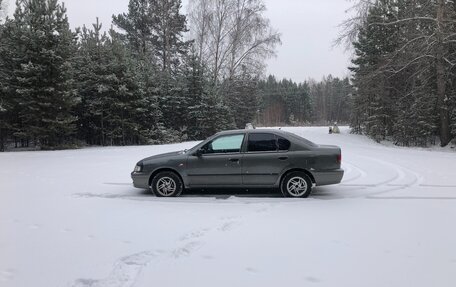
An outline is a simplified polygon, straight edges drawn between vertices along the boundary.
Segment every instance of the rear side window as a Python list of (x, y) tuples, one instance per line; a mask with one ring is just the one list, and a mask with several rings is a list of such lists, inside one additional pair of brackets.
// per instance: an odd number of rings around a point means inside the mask
[(286, 139), (282, 137), (278, 136), (278, 143), (277, 141), (278, 145), (279, 151), (288, 151), (291, 145), (290, 141), (289, 141)]
[(273, 134), (269, 134), (253, 133), (249, 135), (248, 147), (248, 151), (251, 152), (258, 152), (277, 151), (277, 140), (275, 135)]

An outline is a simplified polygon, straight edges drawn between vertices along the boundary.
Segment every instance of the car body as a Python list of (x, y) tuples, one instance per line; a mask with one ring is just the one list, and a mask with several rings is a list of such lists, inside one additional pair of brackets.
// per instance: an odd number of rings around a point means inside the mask
[[(135, 187), (145, 189), (164, 186), (170, 190), (169, 179), (154, 184), (154, 178), (165, 172), (178, 176), (170, 176), (182, 186), (180, 192), (184, 189), (221, 187), (232, 188), (255, 188), (272, 187), (279, 188), (285, 176), (291, 173), (299, 173), (289, 185), (293, 189), (305, 188), (310, 190), (314, 186), (337, 184), (341, 182), (344, 172), (341, 168), (341, 149), (336, 146), (318, 145), (294, 134), (280, 130), (264, 129), (250, 129), (220, 132), (209, 138), (187, 151), (180, 151), (158, 155), (143, 159), (136, 166), (131, 175)], [(301, 177), (305, 182), (298, 183)]]

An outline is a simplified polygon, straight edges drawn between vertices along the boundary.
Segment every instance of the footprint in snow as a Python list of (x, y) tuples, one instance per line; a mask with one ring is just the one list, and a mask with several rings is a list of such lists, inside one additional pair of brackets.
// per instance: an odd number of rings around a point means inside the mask
[(185, 241), (190, 239), (194, 239), (203, 237), (209, 230), (210, 229), (202, 229), (204, 230), (199, 230), (191, 232), (182, 236), (179, 240), (181, 241)]
[(83, 278), (76, 280), (72, 287), (120, 287), (133, 286), (138, 276), (144, 267), (152, 261), (152, 260), (157, 254), (151, 251), (142, 252), (123, 257), (116, 262), (113, 269), (110, 274), (107, 278), (98, 280), (90, 279), (83, 279)]
[(235, 226), (239, 225), (239, 222), (235, 221), (228, 221), (230, 222), (225, 222), (218, 230), (225, 232), (228, 231), (232, 230)]
[(187, 244), (182, 247), (176, 249), (172, 251), (172, 256), (177, 259), (178, 258), (189, 256), (192, 253), (198, 249), (203, 245), (202, 242), (194, 241)]

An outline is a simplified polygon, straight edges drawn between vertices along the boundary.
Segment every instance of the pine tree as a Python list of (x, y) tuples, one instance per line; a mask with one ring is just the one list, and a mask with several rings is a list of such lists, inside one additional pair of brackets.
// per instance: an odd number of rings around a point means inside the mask
[(456, 60), (454, 36), (454, 29), (456, 25), (456, 7), (454, 1), (398, 0), (380, 0), (367, 4), (371, 6), (367, 14), (367, 21), (360, 26), (358, 40), (354, 45), (357, 50), (357, 55), (354, 81), (357, 88), (356, 97), (363, 97), (355, 99), (356, 109), (362, 113), (354, 116), (355, 121), (361, 124), (363, 131), (375, 137), (384, 128), (368, 131), (373, 122), (375, 127), (386, 126), (385, 134), (399, 144), (410, 145), (426, 145), (430, 142), (434, 142), (434, 136), (439, 136), (441, 146), (447, 145), (455, 135), (451, 129), (453, 122), (451, 115), (454, 108), (455, 96), (453, 80)]
[(70, 30), (66, 13), (66, 8), (55, 0), (25, 0), (18, 3), (14, 21), (19, 34), (15, 39), (19, 57), (15, 59), (13, 74), (15, 85), (14, 87), (20, 110), (19, 115), (20, 124), (15, 134), (26, 139), (32, 139), (37, 145), (55, 147), (70, 142), (75, 131), (75, 124), (76, 118), (72, 112), (78, 100), (75, 94), (74, 85), (72, 78), (73, 69), (72, 64), (72, 57), (75, 51), (75, 34)]
[(229, 107), (220, 100), (210, 83), (209, 76), (205, 74), (206, 69), (202, 66), (202, 62), (196, 54), (197, 53), (193, 53), (187, 57), (185, 73), (186, 77), (185, 81), (186, 83), (186, 101), (188, 104), (187, 113), (185, 118), (187, 123), (187, 132), (190, 140), (201, 140), (220, 131), (234, 128), (235, 124)]
[(222, 86), (224, 93), (222, 96), (228, 107), (235, 122), (237, 128), (245, 128), (246, 124), (254, 121), (257, 114), (258, 106), (258, 80), (246, 73), (242, 76), (225, 81)]
[(112, 28), (108, 33), (102, 33), (102, 26), (97, 20), (92, 29), (82, 28), (79, 55), (79, 90), (82, 100), (79, 110), (80, 114), (80, 133), (90, 144), (113, 145), (140, 144), (157, 141), (157, 130), (160, 126), (158, 119), (161, 113), (156, 114), (157, 105), (149, 101), (147, 83), (148, 73), (143, 73), (142, 62), (134, 58)]
[[(12, 27), (11, 22), (6, 24), (0, 22), (0, 152), (5, 150), (6, 141), (11, 129), (12, 111), (12, 101), (10, 96), (11, 92), (8, 85), (9, 79), (8, 75), (9, 73), (8, 65), (7, 64), (11, 58), (8, 57), (12, 51), (10, 46), (8, 42), (10, 38), (8, 34)], [(2, 1), (0, 0), (0, 9), (2, 9)]]
[(183, 120), (187, 107), (185, 95), (185, 87), (182, 83), (183, 78), (181, 65), (187, 54), (190, 42), (184, 41), (183, 33), (187, 32), (186, 23), (186, 17), (180, 13), (181, 5), (181, 0), (131, 0), (129, 4), (129, 12), (113, 17), (114, 24), (123, 31), (121, 35), (133, 49), (138, 60), (143, 61), (144, 66), (151, 72), (152, 80), (147, 79), (144, 83), (152, 101), (157, 102), (162, 116), (157, 126), (161, 127), (156, 131), (162, 133), (164, 138), (173, 139), (185, 137), (185, 124)]
[(181, 62), (182, 58), (187, 52), (190, 42), (184, 40), (183, 34), (188, 31), (186, 25), (186, 17), (180, 13), (182, 7), (181, 0), (130, 0), (128, 13), (124, 13), (113, 17), (113, 23), (119, 28), (125, 32), (124, 36), (132, 46), (138, 53), (151, 56), (155, 59), (155, 63), (160, 66), (161, 70), (168, 73), (176, 68)]
[(278, 82), (275, 77), (271, 75), (265, 80), (258, 83), (258, 110), (257, 121), (261, 124), (269, 126), (276, 126), (286, 124), (294, 125), (299, 123), (310, 122), (313, 110), (309, 83), (305, 82), (299, 84), (290, 80), (284, 79)]
[(357, 90), (354, 100), (356, 114), (353, 115), (351, 127), (355, 127), (355, 131), (359, 131), (366, 134), (379, 141), (384, 139), (393, 133), (393, 101), (394, 95), (390, 88), (389, 75), (383, 70), (385, 63), (389, 60), (385, 57), (397, 48), (397, 35), (398, 29), (394, 25), (390, 26), (382, 26), (373, 24), (393, 17), (392, 12), (391, 2), (383, 0), (370, 9), (366, 22), (360, 30), (357, 41), (353, 44), (355, 48), (356, 57), (353, 61), (354, 67), (350, 68), (355, 74), (353, 82)]
[(78, 88), (79, 94), (82, 100), (78, 110), (80, 113), (80, 133), (85, 139), (87, 143), (105, 145), (107, 144), (106, 135), (106, 118), (109, 111), (109, 105), (113, 99), (111, 98), (112, 94), (112, 87), (110, 86), (111, 72), (108, 68), (109, 62), (107, 51), (105, 46), (108, 39), (106, 33), (102, 33), (102, 25), (97, 21), (93, 26), (93, 30), (83, 27), (80, 36), (80, 42), (78, 68)]

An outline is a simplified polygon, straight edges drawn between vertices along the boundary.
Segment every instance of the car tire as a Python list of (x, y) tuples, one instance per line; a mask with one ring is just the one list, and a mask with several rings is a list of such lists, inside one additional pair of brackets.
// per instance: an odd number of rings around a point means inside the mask
[(164, 171), (159, 173), (152, 179), (151, 186), (151, 190), (155, 196), (160, 197), (176, 197), (180, 196), (184, 188), (183, 183), (180, 177), (176, 173), (169, 171)]
[(291, 172), (285, 175), (282, 180), (280, 184), (280, 189), (284, 197), (299, 198), (307, 198), (311, 194), (312, 188), (312, 181), (306, 173), (299, 171), (294, 171), (296, 172)]

